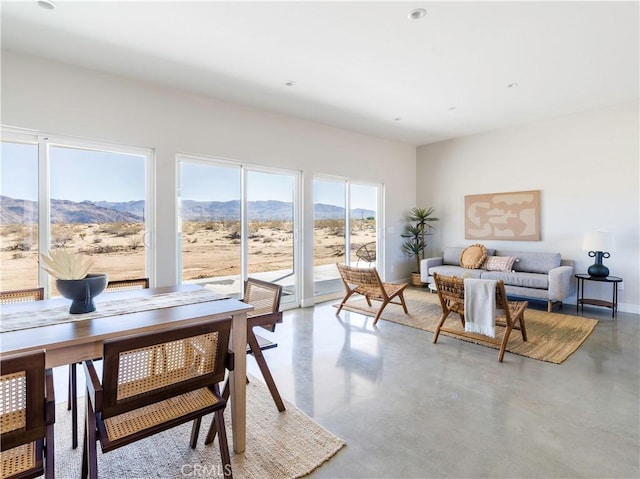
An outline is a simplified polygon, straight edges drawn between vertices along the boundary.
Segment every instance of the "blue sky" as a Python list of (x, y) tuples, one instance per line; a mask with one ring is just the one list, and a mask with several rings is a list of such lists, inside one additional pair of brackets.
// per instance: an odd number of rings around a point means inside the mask
[[(144, 157), (136, 155), (57, 147), (51, 146), (50, 151), (50, 181), (52, 198), (74, 201), (99, 201), (124, 202), (144, 199), (145, 169)], [(185, 162), (181, 168), (182, 198), (200, 201), (227, 201), (240, 198), (240, 168), (224, 168), (198, 163)], [(2, 142), (0, 153), (0, 194), (14, 198), (37, 200), (37, 145)], [(252, 171), (248, 175), (248, 201), (273, 200), (292, 202), (293, 177)], [(344, 206), (344, 182), (320, 181), (315, 183), (314, 202)], [(376, 200), (373, 188), (353, 184), (351, 192), (352, 208), (363, 208), (375, 210)]]

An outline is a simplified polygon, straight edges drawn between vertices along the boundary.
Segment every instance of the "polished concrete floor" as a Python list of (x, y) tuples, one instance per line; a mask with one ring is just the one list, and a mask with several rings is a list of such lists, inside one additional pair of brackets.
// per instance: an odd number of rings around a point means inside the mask
[[(343, 312), (338, 318), (332, 301), (309, 308), (285, 311), (284, 321), (273, 334), (259, 333), (278, 342), (278, 347), (264, 352), (283, 397), (347, 442), (347, 446), (313, 473), (310, 478), (640, 478), (640, 315), (621, 313), (612, 321), (609, 309), (587, 308), (583, 315), (601, 320), (584, 344), (560, 366), (506, 353), (504, 364), (498, 363), (496, 350), (441, 336), (436, 346), (431, 341), (431, 333), (381, 320), (375, 328), (371, 319), (356, 313)], [(56, 368), (57, 400), (65, 400), (66, 368)], [(252, 358), (248, 358), (249, 373), (261, 378)], [(575, 306), (565, 305), (564, 313), (576, 314)]]
[[(287, 311), (273, 336), (280, 346), (264, 352), (283, 397), (347, 442), (347, 446), (310, 476), (318, 478), (640, 478), (640, 401), (640, 315), (621, 313), (612, 321), (610, 311), (599, 308), (585, 309), (584, 315), (601, 320), (584, 344), (563, 364), (555, 365), (507, 353), (503, 364), (498, 363), (496, 350), (444, 337), (434, 346), (430, 333), (381, 320), (374, 328), (371, 319), (356, 313), (344, 312), (337, 318), (331, 301), (310, 308)], [(260, 376), (252, 358), (248, 359), (249, 371)], [(575, 314), (575, 306), (565, 305), (564, 313)]]

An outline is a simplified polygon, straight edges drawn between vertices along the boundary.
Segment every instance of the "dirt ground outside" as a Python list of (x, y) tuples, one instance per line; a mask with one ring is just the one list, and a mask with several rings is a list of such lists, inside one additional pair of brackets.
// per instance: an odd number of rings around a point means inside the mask
[[(142, 224), (111, 223), (107, 224), (81, 224), (53, 225), (51, 237), (54, 248), (62, 248), (90, 255), (95, 260), (90, 272), (106, 272), (111, 280), (145, 277), (145, 250)], [(182, 251), (183, 281), (240, 275), (240, 253), (241, 243), (239, 223), (223, 221), (212, 222), (184, 222), (182, 230)], [(1, 225), (0, 230), (0, 290), (32, 288), (38, 285), (37, 272), (38, 268), (37, 229), (35, 225)], [(249, 224), (248, 245), (249, 273), (293, 269), (293, 233), (291, 223), (282, 221), (262, 221)], [(344, 261), (345, 253), (344, 220), (322, 220), (316, 222), (314, 230), (314, 266)], [(353, 259), (356, 250), (364, 244), (376, 242), (375, 220), (353, 220), (351, 230), (351, 247)]]

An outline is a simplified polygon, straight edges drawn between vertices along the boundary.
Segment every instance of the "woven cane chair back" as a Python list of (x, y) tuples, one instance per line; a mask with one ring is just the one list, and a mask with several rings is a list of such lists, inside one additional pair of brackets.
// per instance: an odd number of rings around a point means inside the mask
[(202, 388), (223, 381), (225, 376), (225, 363), (229, 342), (231, 319), (225, 319), (184, 328), (160, 334), (136, 336), (124, 339), (105, 342), (104, 349), (103, 386), (103, 417), (106, 418)]
[(53, 470), (53, 440), (45, 442), (45, 438), (53, 435), (53, 425), (55, 417), (55, 399), (53, 395), (53, 382), (51, 370), (45, 371), (45, 351), (30, 353), (3, 358), (1, 362), (0, 391), (0, 416), (1, 470), (2, 478), (17, 477), (36, 477), (45, 472), (43, 453), (46, 444), (51, 463), (47, 465), (46, 477), (51, 477)]
[(142, 289), (149, 289), (149, 278), (137, 278), (135, 279), (117, 280), (109, 281), (106, 287), (106, 291), (122, 291)]
[(44, 299), (44, 288), (30, 288), (32, 289), (27, 289), (6, 291), (0, 292), (0, 304), (7, 304), (27, 302), (34, 301), (39, 301)]
[(272, 332), (275, 332), (276, 324), (282, 322), (282, 316), (279, 310), (283, 287), (273, 283), (250, 278), (245, 282), (244, 296), (242, 301), (253, 306), (254, 310), (247, 313), (248, 322), (250, 327), (259, 326)]
[(254, 310), (247, 313), (247, 317), (259, 316), (276, 312), (279, 310), (280, 302), (282, 291), (282, 286), (276, 284), (263, 281), (252, 278), (249, 278), (245, 283), (245, 289), (243, 302), (254, 306)]

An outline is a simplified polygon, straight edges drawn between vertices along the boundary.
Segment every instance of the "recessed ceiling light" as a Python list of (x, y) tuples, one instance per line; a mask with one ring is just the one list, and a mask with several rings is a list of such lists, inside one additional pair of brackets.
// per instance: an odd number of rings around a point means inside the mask
[(52, 10), (56, 8), (56, 7), (55, 3), (51, 0), (37, 0), (37, 5), (43, 8), (48, 10)]
[(507, 88), (516, 88), (518, 87), (518, 83), (511, 83), (507, 85)]
[(423, 18), (426, 14), (427, 13), (425, 9), (421, 8), (417, 8), (415, 9), (410, 11), (408, 15), (408, 18), (412, 20), (417, 20)]
[(286, 81), (285, 80), (284, 85), (288, 87), (292, 87), (295, 86), (296, 83), (293, 81)]
[(396, 117), (395, 116), (394, 121), (400, 121), (403, 119), (400, 117)]
[(447, 110), (451, 111), (456, 110), (456, 107), (455, 106), (451, 106), (447, 108), (449, 109)]

